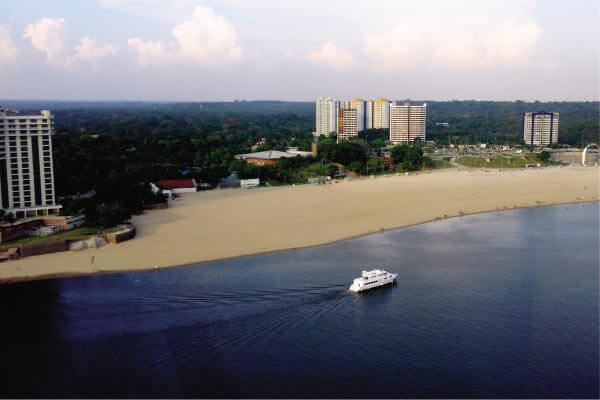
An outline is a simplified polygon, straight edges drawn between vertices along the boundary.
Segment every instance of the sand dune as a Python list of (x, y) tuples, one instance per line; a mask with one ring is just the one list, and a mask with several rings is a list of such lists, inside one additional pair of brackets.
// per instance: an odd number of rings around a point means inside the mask
[(0, 264), (0, 280), (14, 280), (57, 275), (159, 268), (276, 250), (321, 244), (363, 234), (415, 224), (440, 218), (500, 209), (583, 201), (597, 201), (599, 194), (599, 169), (592, 167), (566, 167), (537, 170), (494, 171), (486, 172), (453, 169), (407, 176), (393, 176), (349, 181), (328, 185), (306, 185), (271, 188), (214, 190), (185, 195), (170, 204), (170, 209), (149, 211), (133, 218), (138, 233), (135, 239), (119, 244), (78, 252), (56, 253)]

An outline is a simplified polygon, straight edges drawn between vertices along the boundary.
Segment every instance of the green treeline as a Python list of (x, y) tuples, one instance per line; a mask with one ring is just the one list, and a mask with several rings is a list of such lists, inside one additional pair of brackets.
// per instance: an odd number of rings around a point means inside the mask
[[(256, 138), (266, 135), (297, 136), (315, 129), (315, 106), (313, 102), (249, 101), (200, 103), (88, 102), (61, 102), (23, 101), (18, 103), (23, 113), (48, 108), (54, 113), (58, 132), (71, 135), (94, 134), (117, 136), (189, 136), (200, 132), (205, 133), (216, 131), (247, 138)], [(522, 113), (533, 111), (555, 111), (560, 113), (559, 134), (559, 144), (580, 145), (582, 140), (587, 143), (598, 141), (600, 115), (598, 102), (505, 102), (473, 101), (427, 101), (427, 139), (447, 143), (449, 138), (454, 143), (520, 143), (522, 134)], [(435, 124), (447, 122), (448, 127)], [(414, 105), (422, 102), (412, 100)], [(384, 133), (382, 140), (388, 138)]]

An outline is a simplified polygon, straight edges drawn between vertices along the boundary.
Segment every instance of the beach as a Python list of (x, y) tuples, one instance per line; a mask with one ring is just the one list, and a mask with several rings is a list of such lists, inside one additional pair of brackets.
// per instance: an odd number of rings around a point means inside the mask
[(479, 170), (453, 169), (349, 180), (323, 185), (303, 185), (250, 189), (224, 189), (185, 194), (170, 202), (168, 209), (148, 211), (132, 218), (138, 234), (132, 240), (85, 251), (53, 253), (0, 264), (0, 282), (73, 275), (162, 268), (279, 250), (318, 245), (361, 235), (467, 214), (507, 209), (567, 203), (599, 201), (599, 169), (595, 167), (559, 167), (553, 168), (518, 170)]

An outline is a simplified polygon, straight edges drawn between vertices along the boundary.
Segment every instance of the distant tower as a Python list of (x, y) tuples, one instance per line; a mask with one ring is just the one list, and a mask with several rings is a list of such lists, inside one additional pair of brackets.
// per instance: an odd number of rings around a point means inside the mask
[(348, 108), (356, 109), (357, 113), (357, 130), (362, 132), (365, 128), (365, 101), (360, 98), (354, 98), (348, 102)]
[(350, 138), (358, 135), (357, 124), (357, 110), (352, 108), (340, 108), (338, 114), (338, 124), (337, 141), (338, 143), (343, 140), (349, 140)]
[(339, 102), (328, 97), (321, 97), (316, 100), (316, 125), (315, 134), (317, 137), (321, 135), (329, 136), (333, 132), (337, 132), (337, 118), (339, 106)]
[(390, 127), (390, 118), (389, 120), (390, 112), (390, 103), (388, 99), (384, 98), (380, 98), (371, 102), (371, 119), (372, 123), (371, 125), (372, 129), (386, 129)]
[(550, 112), (540, 111), (538, 112), (532, 112), (524, 113), (523, 118), (523, 140), (527, 145), (536, 146), (544, 146), (557, 143), (558, 138), (559, 112)]
[(403, 105), (392, 104), (390, 107), (390, 142), (394, 144), (404, 143), (405, 144), (411, 143), (418, 138), (422, 141), (425, 141), (426, 136), (426, 104), (418, 106), (407, 103)]

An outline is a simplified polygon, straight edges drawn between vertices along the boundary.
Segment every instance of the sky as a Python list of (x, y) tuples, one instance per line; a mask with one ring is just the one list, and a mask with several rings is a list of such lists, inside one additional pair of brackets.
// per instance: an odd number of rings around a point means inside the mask
[(309, 101), (323, 95), (343, 100), (355, 97), (370, 98), (448, 100), (453, 99), (551, 101), (600, 101), (599, 55), (600, 41), (600, 10), (598, 0), (372, 0), (84, 0), (24, 0), (4, 3), (0, 17), (0, 98), (15, 99), (191, 101), (253, 100), (258, 99)]

